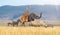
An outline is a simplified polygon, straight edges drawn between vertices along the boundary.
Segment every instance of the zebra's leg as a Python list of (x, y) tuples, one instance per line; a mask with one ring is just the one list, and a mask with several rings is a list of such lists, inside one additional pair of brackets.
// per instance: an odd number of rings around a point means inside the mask
[(12, 23), (8, 23), (8, 27), (10, 25), (12, 25)]
[(18, 26), (18, 23), (15, 25)]

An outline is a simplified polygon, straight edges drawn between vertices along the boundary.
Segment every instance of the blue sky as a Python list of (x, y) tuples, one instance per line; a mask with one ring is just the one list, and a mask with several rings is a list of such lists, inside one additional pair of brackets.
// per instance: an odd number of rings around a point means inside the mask
[(60, 0), (0, 0), (0, 6), (5, 5), (11, 5), (15, 6), (24, 5), (40, 5), (49, 4), (56, 5), (60, 5)]

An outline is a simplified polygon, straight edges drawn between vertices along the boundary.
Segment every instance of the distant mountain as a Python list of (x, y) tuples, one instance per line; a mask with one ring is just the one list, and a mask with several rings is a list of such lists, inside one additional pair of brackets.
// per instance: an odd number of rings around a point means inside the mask
[[(41, 11), (43, 14), (41, 19), (50, 20), (60, 20), (60, 5), (30, 5), (30, 12), (36, 12), (38, 15)], [(1, 6), (0, 9), (0, 19), (17, 19), (19, 17), (26, 11), (27, 5), (25, 6), (16, 6), (4, 5), (6, 6)]]

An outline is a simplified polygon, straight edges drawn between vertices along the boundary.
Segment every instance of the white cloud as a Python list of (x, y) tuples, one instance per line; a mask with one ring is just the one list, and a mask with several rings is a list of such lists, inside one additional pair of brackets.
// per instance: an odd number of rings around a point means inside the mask
[(60, 5), (60, 0), (7, 0), (3, 1), (5, 0), (0, 0), (0, 6), (3, 5), (16, 5), (14, 6), (21, 5), (42, 5), (49, 4), (56, 5)]
[(59, 0), (23, 0), (25, 1), (20, 1), (21, 3), (22, 4), (26, 5), (30, 5), (34, 4), (38, 5), (42, 4), (41, 5), (47, 4), (58, 5), (60, 3)]

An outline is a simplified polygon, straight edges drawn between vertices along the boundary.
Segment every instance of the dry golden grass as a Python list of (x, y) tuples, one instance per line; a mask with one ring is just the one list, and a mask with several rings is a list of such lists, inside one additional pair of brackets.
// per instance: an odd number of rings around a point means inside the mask
[(0, 35), (60, 35), (60, 27), (52, 27), (54, 28), (50, 27), (46, 27), (48, 28), (42, 27), (5, 27), (1, 26), (0, 29)]

